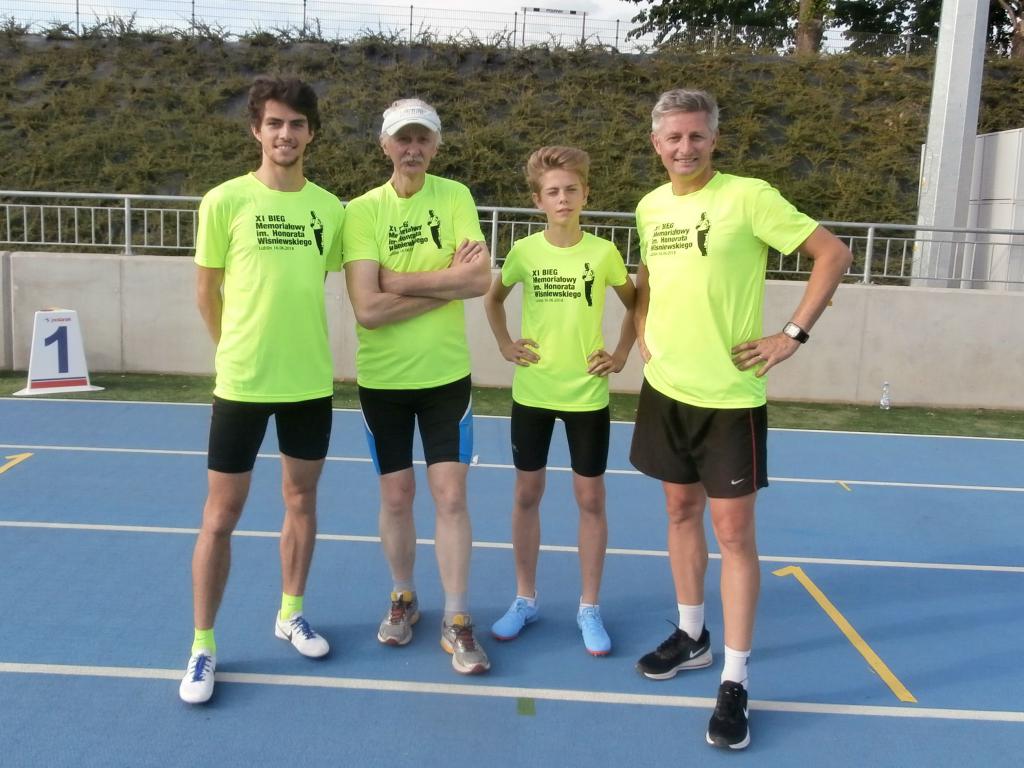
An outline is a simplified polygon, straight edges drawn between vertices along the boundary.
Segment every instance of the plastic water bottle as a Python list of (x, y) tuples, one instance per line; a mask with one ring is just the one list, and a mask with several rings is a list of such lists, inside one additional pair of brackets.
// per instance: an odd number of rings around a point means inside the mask
[(882, 385), (881, 394), (879, 405), (880, 409), (884, 410), (888, 410), (891, 408), (890, 389), (889, 381), (884, 381)]

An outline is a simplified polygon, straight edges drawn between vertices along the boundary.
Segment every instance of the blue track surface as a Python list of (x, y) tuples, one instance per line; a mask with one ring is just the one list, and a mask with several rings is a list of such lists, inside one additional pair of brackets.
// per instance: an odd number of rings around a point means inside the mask
[[(336, 412), (331, 457), (320, 488), (320, 540), (307, 592), (307, 615), (332, 643), (332, 655), (319, 662), (303, 659), (273, 635), (271, 622), (280, 594), (276, 532), (280, 525), (279, 474), (272, 435), (264, 446), (245, 515), (234, 543), (232, 575), (217, 625), (219, 684), (211, 705), (190, 708), (177, 700), (177, 685), (191, 638), (190, 557), (205, 491), (206, 407), (67, 401), (0, 400), (0, 467), (14, 454), (34, 454), (0, 476), (0, 599), (23, 620), (4, 622), (0, 637), (0, 701), (4, 702), (2, 765), (257, 765), (294, 761), (315, 765), (430, 765), (455, 759), (502, 767), (534, 764), (659, 765), (691, 760), (756, 759), (760, 765), (974, 765), (1005, 760), (1024, 749), (1024, 689), (1013, 682), (1024, 624), (1021, 612), (1024, 442), (778, 431), (770, 433), (770, 486), (758, 506), (763, 583), (752, 669), (752, 747), (742, 756), (721, 754), (702, 743), (721, 664), (657, 683), (637, 676), (632, 663), (666, 635), (676, 612), (664, 549), (664, 514), (658, 484), (632, 472), (627, 457), (631, 425), (615, 424), (607, 485), (610, 538), (601, 605), (615, 650), (607, 659), (584, 653), (573, 618), (579, 592), (576, 554), (546, 550), (538, 568), (542, 618), (513, 643), (499, 643), (482, 635), (494, 668), (479, 679), (455, 675), (438, 644), (441, 592), (430, 542), (419, 545), (417, 574), (423, 617), (409, 647), (383, 647), (374, 639), (390, 580), (378, 543), (351, 538), (376, 536), (377, 488), (358, 413)], [(512, 478), (506, 419), (476, 419), (478, 465), (469, 474), (475, 542), (470, 602), (483, 628), (505, 610), (514, 590), (509, 518)], [(794, 576), (771, 573), (798, 564), (914, 696), (917, 704), (902, 704)], [(551, 471), (542, 514), (544, 545), (573, 546), (577, 519), (568, 471)], [(711, 559), (707, 598), (713, 651), (722, 650), (717, 559)], [(433, 537), (433, 515), (421, 472), (416, 512), (419, 537)], [(568, 465), (560, 430), (549, 461), (553, 468)]]

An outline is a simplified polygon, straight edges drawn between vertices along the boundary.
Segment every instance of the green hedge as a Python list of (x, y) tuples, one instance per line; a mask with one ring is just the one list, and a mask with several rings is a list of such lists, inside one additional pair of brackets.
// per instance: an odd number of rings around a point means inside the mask
[[(383, 181), (391, 170), (375, 142), (382, 110), (392, 99), (415, 95), (436, 103), (445, 125), (444, 144), (433, 170), (469, 183), (479, 204), (522, 206), (530, 204), (520, 170), (530, 150), (543, 144), (566, 143), (586, 148), (593, 157), (590, 208), (631, 211), (639, 197), (665, 177), (648, 143), (649, 109), (660, 91), (680, 84), (707, 88), (718, 96), (723, 110), (718, 168), (768, 179), (810, 215), (823, 219), (908, 222), (915, 218), (920, 145), (924, 142), (930, 95), (932, 61), (920, 58), (865, 58), (848, 55), (811, 59), (743, 54), (707, 55), (685, 47), (646, 55), (626, 55), (600, 49), (506, 49), (484, 44), (401, 45), (392, 40), (370, 37), (351, 44), (284, 41), (265, 35), (236, 42), (137, 35), (68, 40), (10, 33), (0, 36), (0, 150), (4, 158), (2, 187), (10, 189), (199, 195), (216, 183), (253, 168), (259, 159), (244, 122), (245, 92), (254, 75), (265, 72), (294, 72), (315, 84), (322, 101), (324, 128), (308, 154), (308, 176), (347, 199)], [(997, 59), (986, 66), (979, 132), (1024, 127), (1024, 63)]]

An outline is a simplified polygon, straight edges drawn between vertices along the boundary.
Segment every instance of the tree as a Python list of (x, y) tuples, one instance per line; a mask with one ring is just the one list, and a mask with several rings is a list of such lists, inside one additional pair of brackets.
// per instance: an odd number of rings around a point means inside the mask
[(844, 29), (844, 35), (849, 42), (850, 50), (867, 53), (886, 54), (901, 52), (919, 52), (931, 49), (937, 39), (942, 0), (917, 0), (913, 3), (902, 0), (834, 0), (834, 24)]
[(655, 2), (648, 0), (626, 0), (638, 4), (649, 4), (631, 20), (639, 25), (629, 33), (630, 38), (654, 33), (656, 45), (673, 41), (702, 42), (725, 39), (736, 39), (754, 47), (765, 46), (775, 47), (782, 33), (783, 42), (789, 36), (788, 22), (794, 11), (793, 0), (674, 0)]
[(795, 31), (795, 49), (797, 54), (815, 54), (819, 52), (825, 27), (825, 20), (829, 4), (828, 0), (799, 0), (798, 13)]
[[(1009, 29), (1004, 31), (1003, 39), (1005, 47), (1004, 48), (1012, 59), (1024, 59), (1024, 0), (998, 0), (999, 5), (1005, 13)], [(994, 35), (991, 40), (998, 45), (1001, 41), (998, 35)]]
[[(647, 5), (632, 20), (639, 25), (629, 34), (632, 38), (653, 32), (656, 44), (676, 40), (700, 42), (713, 35), (717, 41), (725, 35), (749, 45), (780, 48), (793, 43), (797, 53), (819, 52), (824, 31), (840, 30), (850, 50), (877, 55), (930, 51), (936, 43), (943, 0), (756, 0), (752, 3), (739, 0), (626, 0), (639, 5)], [(1024, 58), (1024, 0), (990, 0), (987, 38), (992, 47), (1015, 58)]]

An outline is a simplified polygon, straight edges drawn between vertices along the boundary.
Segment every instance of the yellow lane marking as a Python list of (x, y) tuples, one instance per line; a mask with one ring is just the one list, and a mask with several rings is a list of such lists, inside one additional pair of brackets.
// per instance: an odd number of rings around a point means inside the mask
[(16, 454), (3, 457), (10, 460), (1, 466), (0, 464), (0, 474), (4, 473), (18, 464), (33, 456), (33, 453), (23, 453), (19, 454)]
[(836, 481), (843, 489), (849, 492), (852, 492), (852, 490), (845, 482), (840, 480), (841, 481)]
[(873, 669), (878, 674), (900, 701), (914, 703), (918, 701), (884, 663), (834, 605), (799, 566), (789, 566), (773, 571), (774, 575), (781, 576), (793, 575), (811, 595)]

